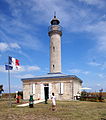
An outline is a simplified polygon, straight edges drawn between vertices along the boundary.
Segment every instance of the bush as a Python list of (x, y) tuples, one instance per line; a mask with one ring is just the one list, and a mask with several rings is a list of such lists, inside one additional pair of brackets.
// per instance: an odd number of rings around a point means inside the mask
[(98, 94), (94, 95), (93, 93), (93, 95), (89, 93), (85, 92), (87, 91), (82, 91), (80, 99), (82, 101), (86, 101), (99, 102), (103, 102), (104, 100), (101, 94), (100, 94), (96, 95)]

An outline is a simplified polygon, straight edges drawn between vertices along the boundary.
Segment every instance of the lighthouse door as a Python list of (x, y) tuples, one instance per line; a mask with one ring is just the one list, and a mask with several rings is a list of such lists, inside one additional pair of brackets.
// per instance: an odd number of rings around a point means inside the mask
[(49, 99), (49, 84), (44, 84), (44, 91), (45, 99)]

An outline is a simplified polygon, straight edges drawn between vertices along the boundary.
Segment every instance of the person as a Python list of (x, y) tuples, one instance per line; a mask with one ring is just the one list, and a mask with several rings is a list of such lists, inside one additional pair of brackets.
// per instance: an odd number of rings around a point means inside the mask
[(53, 92), (51, 97), (52, 103), (52, 111), (55, 111), (56, 109), (56, 98)]
[(20, 102), (19, 91), (16, 91), (16, 103), (19, 103)]
[(4, 92), (3, 87), (3, 85), (0, 85), (0, 98), (2, 98), (2, 92)]

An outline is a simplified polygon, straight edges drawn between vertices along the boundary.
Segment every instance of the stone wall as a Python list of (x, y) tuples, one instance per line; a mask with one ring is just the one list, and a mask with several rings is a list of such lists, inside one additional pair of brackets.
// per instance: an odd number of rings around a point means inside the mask
[[(48, 82), (44, 81), (35, 83), (34, 81), (33, 83), (31, 82), (25, 83), (24, 81), (23, 86), (23, 98), (25, 99), (29, 99), (29, 97), (32, 93), (35, 100), (36, 99), (40, 99), (38, 98), (44, 99), (44, 85), (42, 84), (49, 84), (49, 99), (51, 99), (51, 95), (53, 91), (54, 92), (57, 100), (70, 100), (74, 99), (74, 95), (75, 97), (77, 93), (81, 87), (81, 83), (77, 80), (71, 80), (65, 81), (66, 80), (62, 81), (57, 81), (53, 82), (55, 81)], [(34, 84), (35, 84), (35, 88), (34, 90), (36, 91), (33, 91), (32, 86)], [(62, 83), (62, 85), (59, 84)]]

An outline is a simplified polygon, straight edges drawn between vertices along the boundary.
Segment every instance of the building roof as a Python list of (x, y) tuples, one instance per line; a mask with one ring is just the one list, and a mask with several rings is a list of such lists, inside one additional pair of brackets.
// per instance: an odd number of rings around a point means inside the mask
[(20, 79), (23, 81), (32, 80), (36, 80), (40, 79), (41, 80), (45, 79), (58, 78), (72, 78), (78, 80), (82, 83), (82, 80), (76, 76), (74, 75), (68, 75), (60, 73), (47, 73), (49, 74), (38, 76), (37, 76), (30, 78), (24, 78)]

